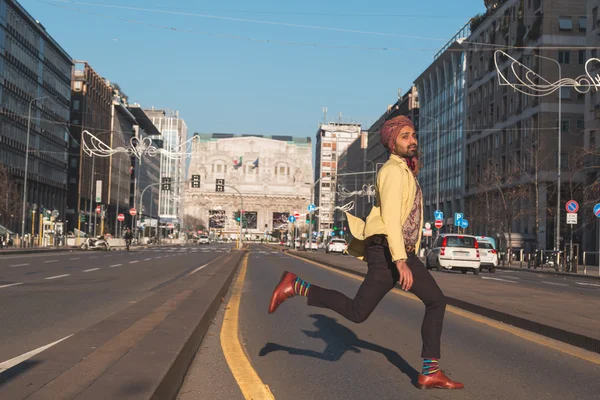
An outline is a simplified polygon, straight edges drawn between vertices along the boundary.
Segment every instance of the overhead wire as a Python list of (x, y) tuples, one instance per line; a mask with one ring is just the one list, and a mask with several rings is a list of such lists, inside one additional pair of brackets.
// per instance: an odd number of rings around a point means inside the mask
[(186, 12), (165, 10), (161, 10), (149, 8), (120, 5), (115, 5), (66, 0), (54, 0), (54, 2), (77, 5), (81, 5), (110, 8), (134, 11), (139, 11), (174, 15), (195, 17), (212, 19), (261, 24), (299, 28), (320, 30), (349, 33), (394, 37), (438, 41), (446, 42), (448, 39), (416, 36), (392, 33), (369, 31), (313, 25), (297, 24), (285, 22), (270, 21), (241, 18)]

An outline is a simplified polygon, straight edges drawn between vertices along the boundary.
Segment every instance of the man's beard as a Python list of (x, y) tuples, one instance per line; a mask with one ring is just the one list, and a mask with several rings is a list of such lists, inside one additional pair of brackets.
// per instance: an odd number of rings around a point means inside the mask
[(397, 154), (398, 155), (401, 157), (406, 158), (412, 158), (418, 155), (418, 147), (416, 147), (413, 149), (409, 148), (409, 149), (398, 151)]

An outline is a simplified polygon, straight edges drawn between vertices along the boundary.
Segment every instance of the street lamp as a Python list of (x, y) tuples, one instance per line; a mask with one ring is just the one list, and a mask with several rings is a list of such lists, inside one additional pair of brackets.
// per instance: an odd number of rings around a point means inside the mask
[(439, 210), (440, 204), (439, 206), (440, 198), (439, 194), (440, 184), (440, 123), (438, 119), (430, 117), (419, 115), (419, 118), (423, 118), (432, 120), (436, 122), (437, 126), (437, 138), (436, 140), (437, 146), (436, 154), (437, 152), (436, 159), (436, 209)]
[(33, 102), (47, 98), (51, 96), (40, 96), (42, 97), (33, 98), (29, 103), (28, 113), (27, 136), (26, 141), (25, 160), (24, 181), (23, 190), (22, 213), (21, 238), (23, 238), (25, 234), (25, 220), (27, 197), (27, 191), (28, 169), (28, 164), (29, 144), (30, 140), (31, 118), (31, 110)]
[[(561, 190), (561, 158), (562, 136), (562, 110), (561, 91), (559, 88), (558, 93), (558, 136), (557, 179), (557, 193), (556, 218), (555, 227), (556, 231), (555, 236), (555, 249), (560, 251), (560, 212)], [(559, 72), (558, 80), (561, 81), (562, 73), (562, 69), (560, 63), (555, 59), (539, 55), (533, 54), (536, 57), (551, 61), (557, 64)], [(560, 263), (560, 253), (557, 253), (557, 263)]]

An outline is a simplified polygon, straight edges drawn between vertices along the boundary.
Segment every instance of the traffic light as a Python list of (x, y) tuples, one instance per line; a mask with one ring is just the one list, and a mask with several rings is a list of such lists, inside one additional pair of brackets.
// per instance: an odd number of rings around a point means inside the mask
[(161, 190), (166, 191), (170, 191), (171, 189), (171, 178), (169, 177), (163, 177), (161, 182)]
[(216, 179), (216, 192), (224, 192), (225, 179)]
[(191, 186), (193, 188), (200, 188), (200, 175), (192, 175), (192, 179)]

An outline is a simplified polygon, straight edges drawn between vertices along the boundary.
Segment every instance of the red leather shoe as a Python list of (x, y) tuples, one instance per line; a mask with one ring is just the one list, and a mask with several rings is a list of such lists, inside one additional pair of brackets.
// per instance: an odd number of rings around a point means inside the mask
[(297, 278), (298, 275), (285, 271), (282, 276), (279, 283), (274, 290), (271, 299), (269, 307), (269, 314), (272, 314), (283, 302), (292, 297), (295, 296), (294, 287), (293, 288), (294, 282)]
[(418, 378), (418, 382), (417, 387), (420, 389), (430, 389), (434, 388), (443, 389), (461, 389), (465, 386), (461, 383), (453, 381), (445, 375), (440, 369), (439, 371), (433, 374), (429, 375), (424, 375), (420, 374)]

